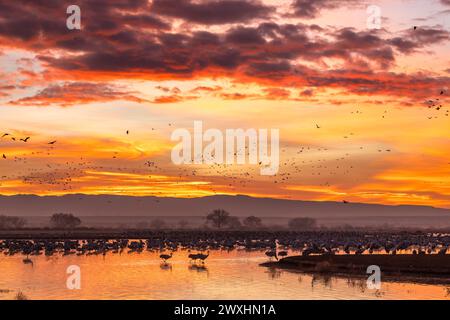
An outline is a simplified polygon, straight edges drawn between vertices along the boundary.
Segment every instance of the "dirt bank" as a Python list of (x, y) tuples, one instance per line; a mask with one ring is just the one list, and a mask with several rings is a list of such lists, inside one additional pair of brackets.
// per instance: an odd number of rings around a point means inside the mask
[(281, 268), (301, 271), (306, 272), (340, 274), (366, 274), (367, 267), (371, 265), (375, 265), (379, 266), (383, 274), (392, 275), (398, 275), (433, 276), (447, 278), (450, 280), (450, 255), (440, 255), (436, 254), (428, 255), (414, 255), (410, 254), (396, 255), (391, 255), (376, 254), (372, 255), (326, 255), (304, 256), (295, 256), (284, 258), (277, 262), (269, 262), (261, 264), (264, 266)]

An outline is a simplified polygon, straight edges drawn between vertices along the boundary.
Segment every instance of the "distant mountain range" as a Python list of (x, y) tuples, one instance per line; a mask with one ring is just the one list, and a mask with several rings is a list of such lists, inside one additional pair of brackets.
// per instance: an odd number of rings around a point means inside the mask
[(240, 195), (236, 196), (220, 195), (197, 198), (161, 198), (148, 196), (140, 197), (105, 195), (93, 195), (73, 194), (75, 195), (53, 196), (19, 195), (11, 196), (0, 196), (0, 215), (29, 216), (48, 216), (59, 212), (70, 213), (81, 216), (203, 216), (215, 209), (219, 208), (227, 210), (232, 215), (242, 217), (252, 215), (263, 217), (292, 217), (305, 216), (318, 218), (329, 217), (353, 217), (357, 218), (368, 217), (435, 217), (450, 218), (450, 209), (437, 208), (426, 206), (400, 205), (396, 206), (373, 204), (307, 201), (264, 198), (258, 198)]

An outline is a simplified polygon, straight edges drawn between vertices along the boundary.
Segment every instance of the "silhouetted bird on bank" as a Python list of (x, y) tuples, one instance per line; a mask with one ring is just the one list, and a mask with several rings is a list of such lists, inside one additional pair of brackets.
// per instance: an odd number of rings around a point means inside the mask
[(266, 251), (265, 254), (267, 256), (271, 259), (274, 257), (277, 261), (278, 259), (277, 255), (276, 250), (268, 250), (270, 251)]
[(280, 251), (279, 253), (278, 251), (278, 256), (282, 257), (286, 257), (288, 254), (288, 252), (286, 251)]

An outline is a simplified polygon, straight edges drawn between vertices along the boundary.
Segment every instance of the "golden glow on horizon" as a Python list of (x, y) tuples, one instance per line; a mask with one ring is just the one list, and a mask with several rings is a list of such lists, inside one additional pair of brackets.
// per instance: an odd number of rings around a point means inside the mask
[[(189, 119), (180, 119), (184, 112), (181, 104), (158, 109), (157, 113), (175, 112), (171, 128), (166, 122), (145, 126), (147, 107), (133, 107), (136, 111), (143, 114), (139, 129), (131, 129), (131, 135), (125, 135), (125, 126), (116, 138), (111, 131), (109, 138), (97, 137), (96, 122), (92, 122), (87, 118), (83, 125), (83, 132), (94, 130), (91, 137), (74, 132), (76, 137), (61, 137), (53, 147), (48, 147), (44, 134), (29, 133), (33, 138), (27, 143), (20, 144), (10, 141), (2, 141), (3, 152), (8, 154), (8, 159), (0, 162), (8, 177), (1, 181), (0, 192), (6, 194), (34, 193), (44, 195), (69, 193), (143, 195), (191, 197), (218, 194), (243, 194), (305, 200), (333, 200), (340, 201), (344, 198), (349, 201), (394, 204), (419, 204), (450, 207), (449, 177), (448, 150), (449, 141), (446, 137), (448, 121), (443, 120), (429, 121), (419, 109), (390, 109), (385, 116), (385, 108), (367, 105), (313, 108), (308, 106), (294, 105), (290, 102), (240, 101), (241, 110), (236, 127), (247, 128), (248, 119), (254, 118), (255, 106), (264, 111), (263, 117), (255, 118), (254, 127), (281, 128), (281, 167), (278, 177), (263, 177), (256, 175), (257, 169), (249, 166), (220, 169), (212, 169), (207, 166), (173, 166), (170, 161), (170, 151), (174, 143), (169, 141), (172, 128), (176, 126), (191, 129), (192, 125)], [(213, 107), (204, 121), (208, 127), (228, 128), (233, 127), (234, 119), (224, 119), (221, 111), (217, 117)], [(62, 175), (70, 168), (70, 189), (57, 184), (45, 183), (49, 179), (46, 174)], [(420, 130), (398, 130), (399, 121), (404, 123), (405, 128), (411, 128), (411, 123), (421, 121)], [(205, 109), (201, 104), (197, 109), (192, 102), (188, 102), (192, 113), (200, 113)], [(114, 129), (119, 126), (118, 118), (105, 117)], [(289, 181), (276, 183), (286, 173), (292, 174)], [(25, 174), (26, 169), (35, 167), (43, 171)], [(224, 107), (238, 108), (235, 103), (222, 102)], [(411, 135), (420, 136), (417, 131), (428, 137), (411, 140)], [(144, 166), (146, 162), (154, 162), (158, 168)], [(252, 172), (253, 178), (249, 179), (243, 176), (244, 172)], [(298, 126), (294, 126), (289, 119), (298, 118)], [(34, 177), (24, 182), (26, 176)], [(27, 124), (26, 116), (21, 122)], [(321, 129), (314, 127), (317, 122)], [(18, 158), (28, 159), (21, 162)], [(198, 172), (194, 177), (192, 171)]]
[[(288, 23), (304, 26), (314, 24), (323, 28), (304, 31), (319, 46), (340, 38), (347, 55), (297, 56), (289, 61), (289, 68), (277, 64), (279, 57), (273, 59), (275, 70), (257, 78), (244, 64), (226, 69), (213, 64), (185, 73), (181, 72), (185, 66), (172, 61), (170, 67), (178, 72), (141, 67), (111, 69), (77, 68), (62, 69), (39, 57), (47, 55), (54, 59), (69, 57), (81, 65), (84, 52), (57, 47), (50, 39), (41, 39), (49, 48), (43, 52), (35, 46), (37, 39), (22, 41), (2, 35), (0, 50), (0, 137), (5, 131), (17, 138), (32, 137), (27, 143), (5, 137), (0, 140), (0, 169), (0, 194), (9, 195), (27, 193), (46, 195), (69, 193), (143, 195), (191, 197), (218, 194), (245, 194), (254, 196), (323, 201), (327, 200), (398, 204), (419, 204), (450, 208), (450, 171), (449, 94), (439, 96), (439, 91), (450, 86), (449, 41), (444, 41), (447, 20), (435, 17), (436, 26), (428, 45), (420, 45), (411, 52), (402, 52), (387, 40), (395, 36), (403, 37), (418, 16), (442, 10), (440, 3), (424, 6), (405, 6), (402, 1), (381, 0), (384, 20), (383, 30), (374, 33), (387, 48), (387, 65), (376, 65), (381, 52), (361, 60), (360, 44), (338, 37), (340, 27), (365, 32), (366, 12), (356, 5), (345, 9), (354, 19), (343, 19), (341, 10), (327, 10), (307, 21), (291, 16), (274, 16), (271, 21), (281, 26)], [(170, 159), (172, 131), (177, 128), (191, 129), (195, 120), (202, 120), (206, 128), (228, 129), (237, 128), (280, 128), (280, 173), (274, 177), (261, 177), (256, 166), (174, 166)], [(284, 53), (298, 50), (311, 53), (297, 41), (280, 45), (275, 41), (267, 43), (262, 51), (244, 46), (243, 55)], [(170, 33), (201, 31), (223, 33), (239, 24), (209, 26), (172, 22)], [(267, 4), (276, 5), (279, 13), (291, 10), (290, 1), (262, 0)], [(431, 99), (439, 98), (440, 110), (428, 107), (419, 92), (429, 94)], [(250, 20), (242, 24), (250, 28), (259, 26), (260, 20)], [(101, 39), (104, 33), (94, 34)]]

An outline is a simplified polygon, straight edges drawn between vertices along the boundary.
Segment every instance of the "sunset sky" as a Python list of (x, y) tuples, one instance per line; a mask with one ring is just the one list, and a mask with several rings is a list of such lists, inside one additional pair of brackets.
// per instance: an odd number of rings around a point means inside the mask
[[(0, 0), (0, 135), (9, 134), (0, 139), (0, 195), (23, 194), (58, 195), (70, 193), (144, 195), (187, 197), (221, 194), (234, 194), (307, 200), (328, 200), (390, 204), (416, 204), (450, 208), (450, 0), (219, 0), (209, 1), (179, 0), (90, 0), (58, 1)], [(201, 120), (206, 128), (280, 129), (280, 172), (275, 176), (260, 176), (258, 166), (173, 165), (170, 158), (171, 150), (176, 143), (169, 139), (176, 128), (192, 129), (195, 120)], [(66, 8), (75, 3), (81, 8), (81, 30), (68, 30)], [(380, 29), (368, 29), (366, 8), (371, 5), (380, 6), (382, 16)]]

